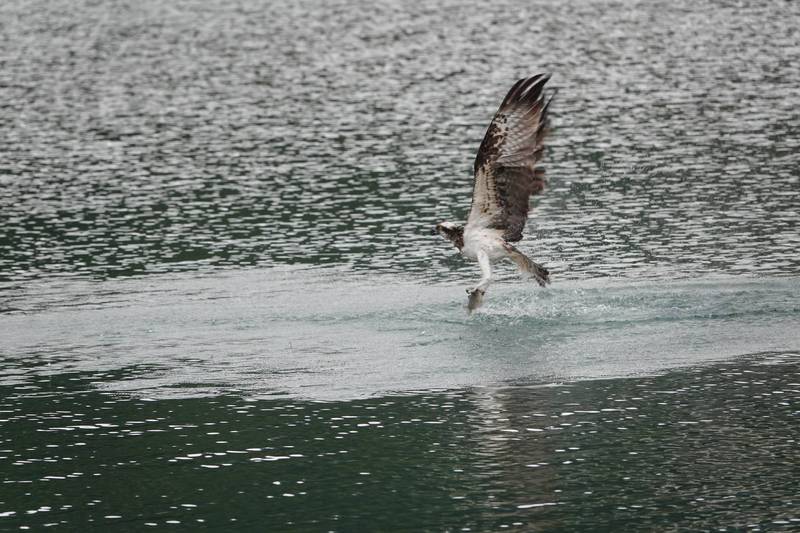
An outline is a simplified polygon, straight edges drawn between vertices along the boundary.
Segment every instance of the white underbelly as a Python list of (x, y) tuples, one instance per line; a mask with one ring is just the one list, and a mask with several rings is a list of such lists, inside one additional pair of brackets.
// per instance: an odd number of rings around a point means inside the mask
[(506, 257), (507, 253), (503, 246), (504, 242), (498, 235), (496, 230), (482, 229), (477, 230), (469, 230), (464, 232), (464, 246), (461, 252), (463, 256), (476, 261), (479, 249), (485, 251), (491, 260), (494, 260)]

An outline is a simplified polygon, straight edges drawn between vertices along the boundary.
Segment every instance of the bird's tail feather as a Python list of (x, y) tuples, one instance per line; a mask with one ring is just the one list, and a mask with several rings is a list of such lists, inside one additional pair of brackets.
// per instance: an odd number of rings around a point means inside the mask
[(517, 265), (522, 274), (533, 278), (537, 281), (539, 285), (543, 287), (550, 283), (549, 272), (546, 268), (530, 259), (509, 243), (505, 247), (509, 254), (509, 258)]

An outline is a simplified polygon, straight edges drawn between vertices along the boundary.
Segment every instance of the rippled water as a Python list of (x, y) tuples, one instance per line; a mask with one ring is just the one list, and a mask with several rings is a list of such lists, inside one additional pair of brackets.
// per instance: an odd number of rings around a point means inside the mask
[[(36, 529), (89, 530), (165, 528), (258, 531), (352, 531), (356, 530), (475, 531), (791, 530), (800, 528), (797, 500), (800, 375), (800, 69), (800, 8), (793, 2), (466, 2), (404, 3), (302, 0), (289, 5), (255, 0), (32, 1), (0, 2), (0, 530)], [(464, 219), (469, 203), (472, 159), (487, 122), (511, 82), (538, 71), (553, 71), (553, 132), (544, 158), (551, 186), (536, 199), (522, 248), (551, 270), (553, 283), (546, 291), (520, 281), (505, 267), (480, 313), (466, 318), (464, 290), (478, 274), (429, 230), (437, 221)]]
[(143, 530), (148, 527), (222, 530), (333, 531), (378, 530), (411, 531), (586, 530), (791, 530), (800, 526), (797, 510), (797, 407), (800, 396), (799, 353), (743, 360), (651, 378), (590, 381), (542, 387), (487, 387), (450, 391), (431, 391), (337, 403), (249, 399), (233, 392), (210, 399), (152, 400), (96, 390), (96, 383), (135, 377), (143, 369), (131, 367), (102, 372), (63, 373), (22, 386), (0, 386), (3, 435), (0, 459), (3, 465), (3, 525), (14, 530), (26, 526), (54, 525), (66, 530)]
[(263, 2), (150, 2), (122, 2), (115, 10), (98, 2), (5, 2), (0, 12), (3, 57), (0, 72), (4, 140), (0, 195), (4, 231), (0, 241), (0, 270), (7, 281), (76, 273), (97, 278), (218, 266), (341, 263), (356, 269), (437, 277), (448, 271), (467, 272), (429, 235), (432, 222), (464, 217), (469, 204), (471, 162), (485, 127), (508, 85), (523, 74), (549, 69), (560, 92), (553, 110), (554, 131), (545, 160), (552, 187), (537, 202), (529, 229), (538, 255), (554, 267), (554, 279), (604, 275), (639, 275), (657, 268), (681, 277), (706, 272), (784, 274), (797, 271), (800, 146), (800, 78), (793, 58), (800, 56), (796, 3), (657, 2), (628, 7), (615, 2), (474, 4), (457, 2), (411, 7), (386, 1), (375, 4), (298, 2), (292, 6)]

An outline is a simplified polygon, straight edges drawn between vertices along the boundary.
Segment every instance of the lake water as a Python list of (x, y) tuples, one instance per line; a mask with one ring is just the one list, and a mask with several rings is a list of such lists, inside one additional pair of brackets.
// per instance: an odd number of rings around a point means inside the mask
[[(398, 3), (234, 1), (11, 1), (0, 4), (0, 530), (139, 531), (147, 529), (237, 531), (557, 531), (800, 530), (800, 105), (800, 5), (792, 2), (468, 2)], [(521, 249), (551, 269), (552, 286), (542, 289), (503, 266), (479, 313), (467, 318), (465, 290), (480, 273), (430, 230), (440, 220), (463, 220), (469, 207), (472, 159), (492, 113), (513, 80), (539, 71), (553, 71), (553, 130), (544, 159), (550, 187), (536, 200)]]

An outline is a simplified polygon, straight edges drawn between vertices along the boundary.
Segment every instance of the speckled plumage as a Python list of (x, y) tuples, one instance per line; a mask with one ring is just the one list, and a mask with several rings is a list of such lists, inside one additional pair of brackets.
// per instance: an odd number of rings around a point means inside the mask
[(456, 245), (464, 257), (478, 261), (483, 275), (481, 280), (469, 293), (468, 310), (472, 311), (480, 305), (487, 287), (491, 282), (491, 262), (508, 258), (516, 263), (521, 272), (534, 278), (543, 286), (550, 281), (548, 271), (525, 256), (510, 243), (521, 241), (528, 214), (530, 197), (543, 191), (545, 184), (544, 171), (536, 166), (542, 156), (545, 138), (548, 132), (547, 112), (550, 101), (544, 101), (544, 86), (550, 78), (550, 74), (540, 74), (519, 80), (512, 86), (489, 125), (474, 162), (474, 178), (472, 204), (466, 225), (462, 227), (451, 223), (443, 223), (437, 226), (438, 231)]

